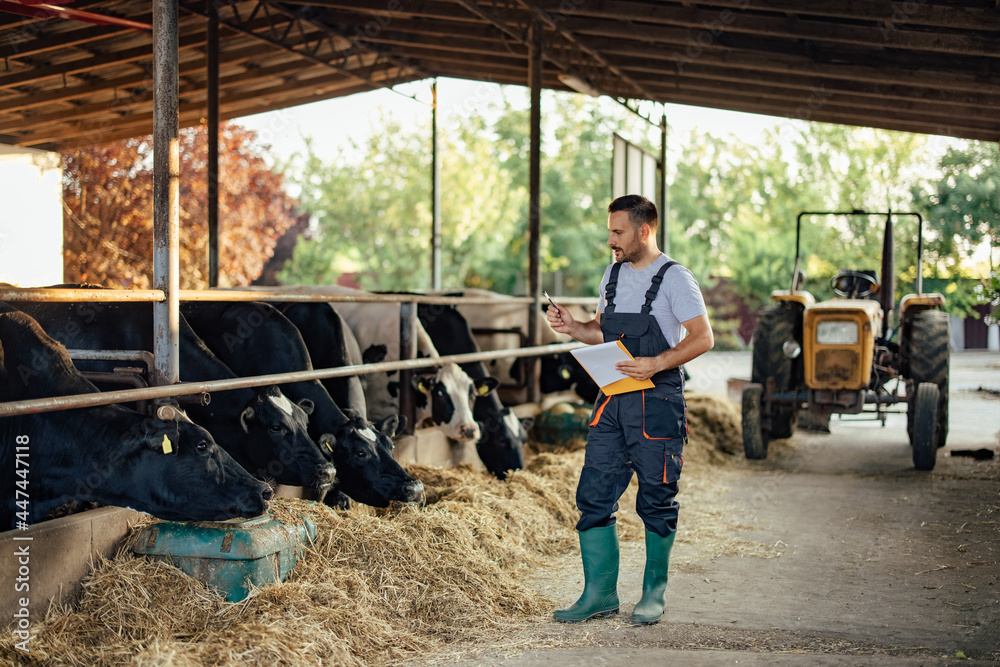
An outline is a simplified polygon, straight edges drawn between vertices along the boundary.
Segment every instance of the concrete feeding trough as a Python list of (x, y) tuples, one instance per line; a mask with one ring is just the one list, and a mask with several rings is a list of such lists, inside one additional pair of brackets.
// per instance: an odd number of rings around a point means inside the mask
[(245, 599), (253, 588), (284, 581), (303, 552), (306, 544), (314, 541), (317, 533), (315, 525), (311, 519), (303, 517), (301, 525), (288, 525), (266, 515), (248, 519), (241, 518), (218, 522), (159, 522), (147, 526), (139, 536), (134, 548), (134, 553), (172, 564), (199, 581), (220, 591), (228, 601), (237, 602)]

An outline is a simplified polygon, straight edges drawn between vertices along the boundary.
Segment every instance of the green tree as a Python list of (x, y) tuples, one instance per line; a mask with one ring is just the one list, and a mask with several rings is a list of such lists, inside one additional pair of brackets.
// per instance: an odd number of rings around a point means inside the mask
[[(372, 288), (414, 289), (427, 286), (429, 273), (430, 185), (426, 167), (429, 150), (419, 133), (404, 131), (397, 121), (387, 117), (379, 121), (382, 131), (372, 133), (363, 146), (352, 145), (343, 150), (331, 165), (323, 164), (308, 144), (302, 174), (295, 179), (301, 190), (302, 206), (314, 216), (316, 227), (311, 239), (297, 245), (292, 259), (279, 276), (282, 283), (333, 284), (342, 273), (358, 272), (365, 286)], [(359, 150), (360, 160), (354, 157)]]
[[(383, 128), (362, 146), (353, 146), (327, 166), (310, 151), (298, 178), (303, 204), (317, 219), (312, 241), (300, 242), (280, 279), (286, 283), (330, 283), (344, 272), (359, 272), (362, 286), (372, 289), (418, 289), (430, 286), (429, 128), (405, 130), (390, 118), (379, 121)], [(505, 89), (509, 94), (470, 115), (446, 119), (439, 135), (442, 146), (442, 281), (444, 288), (481, 287), (507, 293), (523, 292), (527, 273), (529, 116), (522, 95), (514, 89)], [(610, 153), (613, 132), (623, 125), (642, 128), (644, 121), (625, 120), (602, 109), (600, 102), (576, 95), (548, 92), (544, 94), (541, 214), (542, 226), (541, 256), (544, 286), (554, 287), (554, 272), (561, 271), (564, 294), (596, 295), (600, 271), (609, 262), (606, 244), (606, 206), (610, 192)]]
[(949, 148), (940, 160), (941, 177), (924, 187), (913, 188), (913, 196), (915, 203), (926, 207), (928, 225), (933, 236), (931, 248), (936, 260), (948, 267), (955, 267), (964, 259), (971, 258), (984, 242), (988, 242), (990, 250), (1000, 246), (1000, 148), (994, 143), (973, 141), (961, 146)]

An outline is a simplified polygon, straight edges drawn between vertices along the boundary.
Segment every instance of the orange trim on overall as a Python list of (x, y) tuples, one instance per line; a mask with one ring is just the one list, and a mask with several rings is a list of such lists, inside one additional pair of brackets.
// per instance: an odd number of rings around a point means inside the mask
[(642, 390), (643, 414), (643, 427), (642, 431), (645, 438), (652, 440), (661, 439), (665, 440), (668, 439), (673, 439), (670, 437), (657, 437), (649, 436), (645, 431), (645, 412), (646, 414), (645, 406), (645, 390)]
[[(669, 455), (665, 453), (664, 454), (663, 482), (664, 484), (668, 483), (668, 476), (667, 472), (668, 470), (667, 459), (668, 455), (672, 461), (675, 455)], [(683, 455), (677, 455), (680, 462), (680, 467), (683, 467)]]
[(590, 427), (596, 426), (602, 415), (604, 409), (610, 400), (612, 396), (608, 396), (605, 400), (599, 407), (595, 414), (595, 416), (588, 426), (592, 426)]

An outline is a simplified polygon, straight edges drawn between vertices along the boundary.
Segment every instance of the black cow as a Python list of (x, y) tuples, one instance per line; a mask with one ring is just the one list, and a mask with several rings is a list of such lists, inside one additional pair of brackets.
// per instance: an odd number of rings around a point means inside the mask
[[(275, 386), (253, 389), (241, 389), (213, 392), (209, 406), (191, 405), (188, 410), (194, 420), (212, 433), (218, 443), (252, 474), (282, 484), (309, 487), (318, 495), (324, 493), (333, 480), (334, 470), (308, 434), (308, 415), (314, 408), (307, 400), (295, 405)], [(152, 305), (148, 303), (21, 303), (16, 306), (35, 318), (47, 333), (69, 348), (152, 350)], [(232, 370), (216, 357), (181, 316), (180, 327), (180, 379), (189, 382), (236, 378)], [(106, 370), (119, 363), (86, 361), (76, 363), (83, 370)]]
[[(342, 321), (338, 330), (330, 329), (332, 311), (327, 304), (284, 304), (298, 320), (297, 325), (268, 303), (193, 302), (183, 304), (182, 311), (194, 329), (219, 358), (241, 375), (256, 375), (313, 369), (312, 353), (303, 339), (307, 335), (321, 355), (323, 368), (345, 365), (345, 360), (335, 356), (344, 346)], [(374, 426), (365, 418), (363, 395), (359, 411), (341, 410), (322, 382), (313, 380), (282, 384), (281, 389), (289, 398), (311, 401), (316, 407), (311, 417), (310, 434), (324, 445), (324, 449), (337, 468), (337, 482), (328, 497), (332, 505), (343, 505), (337, 491), (363, 504), (385, 507), (391, 502), (417, 502), (423, 498), (423, 485), (407, 474), (392, 457), (392, 438), (399, 423), (398, 417), (390, 415)]]
[[(478, 455), (487, 469), (500, 479), (505, 479), (507, 471), (520, 469), (524, 467), (523, 446), (527, 439), (526, 429), (530, 428), (533, 420), (529, 418), (521, 420), (502, 404), (495, 392), (490, 391), (484, 395), (477, 395), (473, 407), (474, 417), (480, 425), (481, 436), (476, 444)], [(479, 352), (478, 348), (466, 321), (454, 306), (419, 304), (417, 317), (440, 354), (447, 355)], [(478, 381), (489, 376), (482, 362), (460, 364), (461, 369), (473, 380)]]
[[(163, 519), (208, 521), (261, 515), (273, 493), (267, 485), (253, 478), (217, 445), (208, 431), (192, 422), (177, 408), (168, 408), (161, 418), (146, 417), (116, 404), (2, 418), (0, 422), (0, 461), (6, 498), (0, 505), (0, 531), (39, 520), (53, 508), (74, 500), (130, 507)], [(47, 335), (32, 317), (0, 303), (0, 402), (98, 392), (97, 388), (77, 371), (62, 345)]]
[[(540, 390), (542, 394), (555, 393), (573, 389), (576, 394), (589, 403), (594, 403), (597, 399), (600, 389), (596, 383), (573, 356), (568, 351), (555, 355), (542, 356), (540, 363)], [(513, 370), (512, 375), (516, 380), (520, 380), (520, 365), (516, 365)]]

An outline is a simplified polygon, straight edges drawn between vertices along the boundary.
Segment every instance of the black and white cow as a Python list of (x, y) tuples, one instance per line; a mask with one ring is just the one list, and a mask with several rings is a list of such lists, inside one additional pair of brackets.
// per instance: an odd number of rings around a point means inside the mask
[[(481, 289), (467, 289), (450, 295), (494, 299), (494, 304), (461, 304), (456, 307), (468, 324), (480, 349), (491, 350), (520, 347), (528, 331), (528, 309), (523, 303), (512, 303), (508, 296)], [(572, 390), (589, 402), (596, 400), (599, 388), (569, 352), (541, 357), (540, 388), (543, 394)], [(523, 380), (522, 363), (513, 357), (487, 361), (487, 370), (502, 383), (498, 392), (504, 404), (517, 404), (527, 400), (527, 390), (511, 388)], [(541, 313), (539, 320), (542, 345), (573, 342), (569, 336), (555, 332), (549, 327)], [(569, 305), (575, 317), (582, 321), (593, 317), (581, 307)], [(511, 333), (480, 333), (489, 330), (511, 331)]]
[[(309, 336), (318, 352), (327, 352), (322, 359), (322, 368), (346, 365), (345, 361), (332, 353), (344, 345), (330, 326), (330, 315), (336, 316), (327, 304), (284, 304), (297, 319), (294, 323), (275, 307), (265, 303), (212, 302), (183, 303), (182, 311), (189, 323), (217, 356), (238, 374), (247, 376), (313, 369), (312, 351), (302, 338)], [(338, 492), (364, 504), (385, 508), (392, 502), (417, 502), (423, 499), (423, 483), (410, 477), (392, 457), (392, 438), (399, 424), (399, 418), (392, 414), (373, 426), (364, 416), (363, 395), (360, 413), (352, 413), (349, 407), (342, 411), (322, 382), (311, 380), (279, 385), (282, 391), (294, 400), (311, 402), (315, 407), (310, 419), (310, 433), (322, 446), (337, 468), (337, 480), (328, 497), (330, 504), (342, 504)]]
[[(473, 379), (454, 363), (437, 366), (431, 371), (414, 374), (413, 387), (401, 388), (398, 381), (398, 373), (370, 375), (366, 394), (368, 401), (368, 417), (375, 420), (398, 411), (400, 390), (415, 391), (416, 418), (419, 424), (439, 427), (448, 437), (457, 441), (478, 442), (481, 436), (480, 427), (473, 414), (473, 403), (476, 397), (484, 395), (496, 388), (498, 382), (492, 377)], [(399, 305), (394, 303), (337, 303), (335, 307), (348, 323), (357, 338), (363, 353), (384, 345), (387, 351), (385, 361), (399, 360)], [(417, 320), (415, 333), (418, 357), (436, 358), (440, 356), (431, 339)]]
[[(308, 434), (308, 415), (314, 407), (309, 401), (291, 402), (276, 386), (213, 392), (209, 406), (193, 405), (187, 409), (193, 419), (212, 433), (219, 445), (225, 449), (252, 475), (281, 484), (307, 487), (320, 497), (334, 480), (334, 469)], [(151, 350), (153, 345), (152, 326), (152, 305), (147, 303), (38, 303), (18, 302), (17, 307), (35, 318), (47, 333), (69, 348)], [(216, 357), (181, 316), (180, 323), (180, 380), (188, 382), (235, 378), (233, 371)], [(77, 365), (80, 369), (104, 371), (121, 362), (80, 361)]]
[[(530, 428), (533, 420), (519, 418), (503, 405), (495, 392), (489, 392), (485, 395), (477, 396), (474, 403), (474, 415), (481, 428), (481, 436), (476, 444), (479, 457), (489, 472), (504, 480), (508, 471), (520, 469), (524, 467), (523, 446), (527, 439), (526, 429)], [(471, 353), (479, 351), (466, 321), (454, 306), (421, 304), (417, 307), (419, 321), (432, 340), (438, 352), (444, 355)], [(489, 377), (483, 362), (461, 363), (461, 368), (474, 380)]]
[[(471, 412), (474, 396), (484, 394), (496, 387), (496, 379), (490, 378), (474, 381), (455, 364), (445, 364), (425, 373), (415, 374), (413, 386), (404, 389), (416, 392), (417, 423), (439, 427), (450, 438), (460, 441), (479, 441), (480, 428)], [(334, 307), (348, 324), (356, 337), (363, 355), (370, 355), (376, 350), (386, 349), (385, 361), (399, 360), (399, 305), (395, 303), (359, 302), (337, 302)], [(384, 374), (376, 373), (369, 375), (366, 391), (368, 418), (375, 423), (399, 411), (399, 391), (398, 372)], [(281, 289), (300, 293), (331, 292), (364, 297), (365, 292), (339, 286), (294, 286)], [(440, 357), (429, 337), (418, 321), (415, 333), (419, 357)]]
[[(273, 491), (265, 484), (254, 478), (217, 445), (208, 431), (192, 423), (180, 409), (170, 408), (160, 417), (147, 417), (116, 404), (0, 418), (0, 463), (3, 488), (9, 490), (0, 506), (0, 531), (15, 527), (18, 522), (34, 523), (55, 507), (76, 500), (128, 507), (149, 513), (161, 519), (209, 521), (261, 515), (266, 509)], [(0, 303), (0, 402), (98, 392), (97, 388), (77, 371), (62, 345), (47, 335), (32, 317)]]

